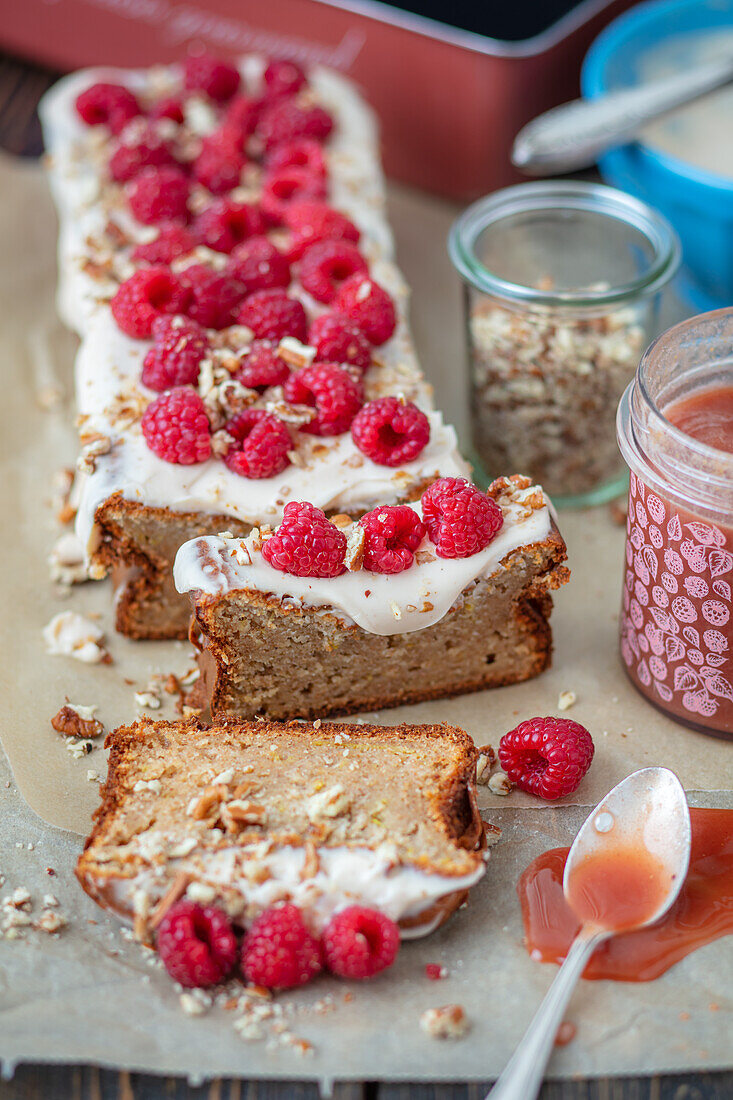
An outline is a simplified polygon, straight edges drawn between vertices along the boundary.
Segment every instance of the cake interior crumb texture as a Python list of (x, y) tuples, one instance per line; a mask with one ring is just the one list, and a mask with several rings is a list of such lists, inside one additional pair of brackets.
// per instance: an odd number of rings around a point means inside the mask
[[(483, 830), (474, 800), (476, 751), (468, 734), (448, 725), (381, 727), (354, 725), (223, 721), (208, 727), (196, 723), (143, 720), (109, 734), (110, 768), (94, 827), (78, 866), (78, 876), (87, 889), (90, 870), (97, 880), (134, 876), (151, 857), (143, 842), (147, 836), (164, 837), (167, 853), (185, 843), (202, 852), (267, 841), (273, 844), (376, 848), (388, 842), (395, 847), (395, 861), (449, 876), (469, 875), (482, 864), (478, 848)], [(262, 822), (231, 830), (219, 818), (216, 797), (207, 813), (197, 818), (195, 804), (212, 786), (236, 792)]]

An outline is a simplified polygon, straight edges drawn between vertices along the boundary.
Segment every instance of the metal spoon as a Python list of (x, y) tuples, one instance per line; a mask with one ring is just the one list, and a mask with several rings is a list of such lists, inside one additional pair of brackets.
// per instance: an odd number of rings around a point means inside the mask
[[(636, 772), (620, 783), (602, 800), (585, 821), (570, 850), (564, 871), (563, 888), (569, 905), (573, 896), (573, 881), (579, 867), (590, 857), (612, 856), (615, 850), (644, 848), (660, 866), (659, 901), (650, 913), (648, 905), (624, 922), (623, 932), (645, 927), (660, 919), (676, 900), (687, 873), (690, 855), (691, 831), (689, 810), (684, 790), (674, 773), (662, 767), (649, 767)], [(539, 1090), (563, 1015), (575, 986), (596, 947), (619, 930), (604, 923), (603, 914), (582, 926), (540, 1007), (531, 1022), (524, 1037), (489, 1095), (492, 1100), (534, 1100)]]
[(530, 174), (542, 176), (572, 171), (592, 165), (601, 153), (609, 148), (630, 141), (649, 122), (730, 82), (733, 78), (733, 56), (728, 54), (705, 64), (657, 81), (611, 93), (595, 99), (578, 99), (559, 106), (541, 115), (525, 126), (516, 137), (511, 157), (513, 165)]

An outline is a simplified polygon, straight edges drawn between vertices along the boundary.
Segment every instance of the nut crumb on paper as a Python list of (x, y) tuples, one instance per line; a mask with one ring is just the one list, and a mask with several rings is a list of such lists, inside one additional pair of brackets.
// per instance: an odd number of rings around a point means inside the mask
[(504, 772), (500, 771), (491, 775), (488, 781), (488, 789), (495, 795), (502, 796), (506, 796), (512, 791), (514, 784)]
[(566, 711), (576, 703), (577, 699), (576, 693), (569, 690), (559, 692), (558, 705), (558, 709), (561, 711)]
[(444, 1006), (427, 1009), (420, 1017), (420, 1028), (430, 1037), (434, 1039), (454, 1039), (461, 1038), (469, 1032), (471, 1026), (462, 1005), (450, 1004)]
[(84, 663), (110, 663), (111, 659), (103, 644), (104, 633), (101, 628), (89, 619), (76, 612), (67, 610), (54, 616), (44, 628), (42, 632), (47, 651), (51, 655), (69, 656)]
[(94, 715), (97, 709), (96, 705), (88, 706), (66, 702), (51, 720), (51, 725), (53, 729), (67, 737), (83, 739), (94, 739), (104, 734), (104, 726)]

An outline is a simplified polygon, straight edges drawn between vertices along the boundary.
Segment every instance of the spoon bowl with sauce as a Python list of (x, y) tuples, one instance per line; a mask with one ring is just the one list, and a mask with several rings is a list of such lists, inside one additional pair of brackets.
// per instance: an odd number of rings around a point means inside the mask
[(566, 862), (563, 885), (566, 900), (582, 924), (559, 971), (518, 1048), (491, 1092), (491, 1100), (532, 1100), (537, 1095), (568, 1001), (592, 954), (601, 943), (616, 934), (644, 928), (660, 919), (677, 899), (689, 867), (691, 840), (690, 814), (684, 790), (674, 773), (663, 767), (649, 767), (636, 772), (616, 786), (589, 815), (575, 839)]

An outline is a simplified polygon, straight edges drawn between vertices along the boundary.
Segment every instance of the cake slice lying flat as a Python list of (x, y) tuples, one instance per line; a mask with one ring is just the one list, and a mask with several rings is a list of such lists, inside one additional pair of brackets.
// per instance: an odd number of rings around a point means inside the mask
[(331, 578), (298, 577), (271, 567), (250, 539), (203, 538), (184, 545), (176, 558), (175, 575), (179, 591), (191, 591), (194, 619), (191, 639), (198, 645), (201, 671), (199, 703), (216, 713), (275, 718), (306, 718), (383, 708), (519, 682), (541, 673), (550, 664), (552, 644), (549, 616), (553, 605), (549, 593), (567, 580), (566, 549), (541, 489), (522, 477), (496, 481), (488, 492), (504, 513), (501, 531), (485, 549), (466, 558), (439, 558), (426, 537), (409, 568), (397, 574), (374, 573), (362, 567)]
[(485, 830), (475, 804), (476, 749), (464, 731), (445, 725), (392, 727), (225, 722), (207, 727), (194, 723), (143, 720), (109, 734), (110, 765), (94, 827), (76, 869), (84, 890), (101, 905), (134, 922), (141, 937), (156, 927), (166, 908), (184, 894), (198, 901), (218, 904), (243, 926), (275, 902), (289, 900), (301, 908), (318, 931), (338, 909), (362, 903), (398, 921), (405, 936), (425, 935), (447, 918), (485, 871)]

